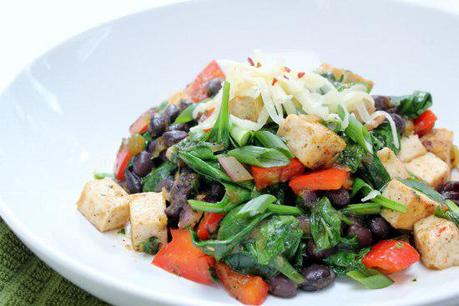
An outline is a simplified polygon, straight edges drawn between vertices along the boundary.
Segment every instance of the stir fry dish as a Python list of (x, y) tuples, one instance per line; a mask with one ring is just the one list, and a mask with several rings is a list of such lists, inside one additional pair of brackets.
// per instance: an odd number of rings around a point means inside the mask
[(131, 239), (132, 250), (153, 255), (152, 265), (192, 281), (207, 285), (221, 284), (229, 294), (244, 304), (262, 304), (269, 294), (289, 299), (303, 291), (308, 293), (326, 289), (338, 278), (348, 278), (369, 289), (381, 289), (393, 284), (391, 273), (403, 271), (419, 261), (429, 269), (438, 270), (459, 266), (459, 181), (453, 181), (454, 169), (459, 163), (459, 150), (453, 143), (453, 132), (435, 125), (437, 118), (432, 109), (432, 95), (420, 90), (403, 96), (370, 95), (374, 82), (350, 71), (324, 64), (312, 72), (294, 70), (258, 54), (242, 63), (224, 60), (210, 62), (184, 90), (178, 92), (162, 103), (145, 111), (129, 128), (130, 137), (123, 139), (117, 155), (113, 174), (96, 173), (94, 180), (86, 183), (77, 204), (78, 210), (101, 232), (118, 230)]

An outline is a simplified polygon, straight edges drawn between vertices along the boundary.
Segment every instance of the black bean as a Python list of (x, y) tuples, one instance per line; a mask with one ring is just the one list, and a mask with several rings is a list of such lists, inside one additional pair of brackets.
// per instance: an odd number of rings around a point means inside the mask
[(339, 208), (343, 207), (349, 204), (350, 202), (350, 197), (349, 192), (345, 189), (342, 188), (338, 190), (330, 190), (325, 192), (325, 194), (333, 205)]
[(442, 192), (442, 196), (445, 200), (447, 199), (455, 201), (459, 200), (459, 192), (453, 191), (444, 191), (446, 192)]
[(305, 279), (305, 282), (299, 286), (300, 289), (306, 291), (316, 291), (321, 290), (327, 287), (332, 284), (336, 277), (334, 272), (328, 267), (324, 265), (316, 264), (312, 265), (302, 269), (302, 273)]
[(365, 247), (371, 245), (372, 241), (372, 235), (371, 231), (367, 228), (366, 228), (361, 225), (357, 224), (354, 224), (348, 227), (347, 234), (349, 236), (356, 236), (359, 242), (359, 247)]
[(300, 206), (303, 206), (303, 208), (312, 208), (314, 205), (317, 199), (317, 195), (316, 192), (309, 190), (304, 190), (301, 195), (303, 200)]
[(314, 261), (320, 261), (332, 255), (335, 250), (333, 248), (320, 251), (318, 250), (316, 245), (315, 244), (312, 240), (308, 240), (306, 249), (306, 253), (309, 258)]
[(163, 137), (158, 137), (160, 138), (154, 139), (152, 140), (149, 145), (147, 150), (151, 153), (152, 158), (155, 158), (159, 156), (167, 147), (165, 143), (165, 141)]
[(208, 93), (207, 91), (208, 98), (209, 97), (214, 97), (220, 90), (222, 86), (223, 79), (221, 78), (211, 79), (207, 84)]
[(278, 297), (285, 298), (291, 298), (297, 295), (297, 286), (294, 282), (287, 278), (282, 275), (277, 275), (269, 280), (269, 289), (271, 294)]
[(180, 113), (180, 110), (178, 106), (174, 104), (169, 104), (163, 111), (169, 123), (173, 122), (177, 118)]
[(308, 216), (304, 215), (300, 216), (298, 216), (297, 218), (298, 222), (299, 220), (300, 226), (304, 234), (310, 234), (310, 218)]
[(184, 206), (188, 205), (188, 198), (192, 193), (194, 189), (198, 183), (198, 176), (194, 173), (184, 169), (176, 179), (172, 187), (170, 194), (170, 204), (165, 210), (167, 217), (178, 218), (180, 213)]
[(154, 164), (151, 157), (151, 153), (150, 153), (146, 151), (141, 151), (135, 158), (133, 164), (133, 170), (138, 176), (143, 177), (147, 175), (152, 169)]
[(386, 111), (390, 109), (394, 106), (391, 101), (390, 97), (386, 96), (383, 96), (376, 95), (372, 96), (374, 100), (376, 110), (381, 110)]
[(164, 132), (168, 125), (168, 119), (167, 115), (164, 114), (164, 112), (160, 112), (162, 113), (157, 113), (152, 116), (150, 123), (149, 130), (153, 138), (155, 138), (161, 136)]
[(169, 192), (170, 192), (174, 183), (174, 181), (172, 177), (167, 177), (163, 179), (162, 179), (157, 186), (155, 190), (155, 192), (161, 192), (164, 187), (168, 193)]
[(439, 190), (440, 192), (453, 191), (459, 192), (459, 181), (449, 181), (440, 187)]
[(166, 128), (166, 132), (169, 131), (185, 131), (187, 132), (190, 128), (190, 126), (188, 124), (184, 123), (175, 123)]
[(130, 194), (139, 193), (142, 191), (142, 186), (140, 177), (135, 174), (135, 173), (128, 169), (126, 169), (125, 174), (126, 186)]
[(395, 113), (390, 113), (390, 115), (394, 121), (394, 124), (395, 122), (397, 132), (401, 135), (404, 133), (405, 129), (406, 123), (405, 119), (404, 119), (399, 115)]
[(391, 235), (392, 229), (391, 225), (383, 218), (381, 217), (376, 217), (372, 219), (371, 219), (369, 223), (369, 227), (372, 233), (377, 237), (381, 239), (383, 239), (387, 238)]
[(183, 139), (187, 137), (188, 134), (184, 131), (168, 131), (163, 134), (164, 142), (167, 147), (169, 147), (179, 142)]
[(185, 99), (182, 99), (179, 104), (178, 106), (180, 111), (182, 111), (188, 107), (188, 106), (192, 104), (192, 102)]

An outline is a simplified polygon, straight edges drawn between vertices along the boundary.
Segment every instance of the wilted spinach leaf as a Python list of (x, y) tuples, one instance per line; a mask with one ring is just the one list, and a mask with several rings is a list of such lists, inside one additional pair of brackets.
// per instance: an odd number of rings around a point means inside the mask
[(372, 130), (370, 134), (372, 135), (373, 145), (374, 149), (377, 151), (385, 147), (386, 147), (390, 148), (393, 152), (397, 154), (400, 150), (400, 144), (398, 147), (395, 145), (390, 124), (386, 122), (376, 128), (376, 129)]
[(358, 175), (375, 188), (379, 190), (387, 184), (390, 180), (390, 176), (382, 163), (379, 158), (376, 154), (367, 154), (363, 159), (358, 171)]
[(362, 262), (362, 258), (369, 252), (370, 248), (364, 248), (357, 252), (343, 250), (331, 255), (324, 260), (333, 270), (336, 274), (340, 276), (344, 276), (347, 272), (355, 270), (362, 270), (366, 269)]
[(313, 207), (311, 211), (311, 221), (310, 226), (311, 230), (311, 234), (316, 245), (319, 251), (331, 248), (335, 246), (340, 242), (341, 238), (341, 217), (339, 212), (333, 208), (330, 202), (327, 197), (322, 197)]
[(152, 192), (156, 191), (156, 189), (159, 183), (164, 179), (170, 176), (172, 173), (177, 167), (176, 165), (170, 162), (167, 161), (157, 168), (155, 168), (152, 172), (142, 179), (142, 191), (145, 192)]
[(338, 163), (349, 167), (352, 173), (355, 173), (358, 169), (366, 153), (365, 149), (361, 146), (356, 144), (347, 144), (347, 145), (344, 151), (342, 151), (337, 160)]
[(391, 97), (392, 102), (397, 106), (397, 113), (406, 118), (413, 119), (418, 117), (426, 110), (432, 105), (432, 97), (429, 92), (421, 91), (414, 91), (413, 94), (404, 96), (396, 97)]

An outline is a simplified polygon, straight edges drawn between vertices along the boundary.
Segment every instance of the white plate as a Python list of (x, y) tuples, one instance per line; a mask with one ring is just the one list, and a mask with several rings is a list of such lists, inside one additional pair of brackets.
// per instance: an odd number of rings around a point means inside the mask
[[(0, 213), (15, 232), (37, 255), (70, 280), (94, 294), (114, 304), (146, 305), (151, 304), (201, 305), (232, 304), (237, 303), (220, 288), (203, 286), (172, 275), (150, 265), (150, 258), (126, 250), (118, 234), (100, 234), (76, 210), (74, 204), (84, 183), (94, 170), (110, 170), (121, 137), (127, 134), (127, 127), (142, 111), (159, 102), (191, 80), (200, 69), (213, 58), (245, 59), (256, 47), (269, 52), (284, 53), (293, 62), (314, 55), (324, 61), (352, 69), (376, 81), (375, 92), (402, 94), (418, 89), (431, 90), (435, 100), (434, 109), (440, 119), (438, 124), (458, 131), (457, 108), (459, 53), (458, 35), (459, 20), (456, 16), (388, 1), (301, 1), (230, 0), (224, 1), (199, 1), (170, 6), (120, 19), (79, 35), (41, 57), (23, 71), (0, 98), (0, 187)], [(299, 293), (296, 298), (288, 301), (269, 297), (266, 304), (317, 305), (380, 305), (415, 305), (435, 303), (456, 297), (459, 284), (459, 268), (431, 273), (418, 264), (405, 273), (397, 276), (398, 282), (392, 287), (382, 290), (365, 290), (352, 282), (338, 281), (333, 287), (318, 293)]]

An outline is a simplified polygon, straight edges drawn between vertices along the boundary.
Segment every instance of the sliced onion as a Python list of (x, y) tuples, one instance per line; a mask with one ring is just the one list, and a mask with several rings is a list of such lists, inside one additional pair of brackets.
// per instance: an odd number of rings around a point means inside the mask
[(252, 175), (248, 172), (242, 164), (235, 158), (231, 156), (220, 156), (219, 155), (218, 160), (220, 164), (228, 175), (234, 182), (238, 182), (245, 181), (253, 179)]

